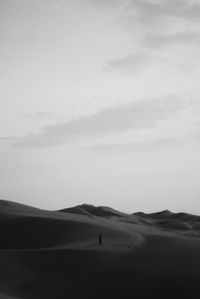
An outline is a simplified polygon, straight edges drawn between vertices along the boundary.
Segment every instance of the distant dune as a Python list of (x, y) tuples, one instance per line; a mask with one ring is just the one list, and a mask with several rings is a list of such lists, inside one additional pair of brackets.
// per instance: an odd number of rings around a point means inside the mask
[(123, 213), (120, 212), (108, 207), (96, 207), (92, 205), (84, 204), (71, 208), (64, 209), (59, 211), (61, 212), (65, 212), (77, 214), (82, 214), (93, 215), (101, 217), (114, 216), (118, 216), (118, 217), (122, 215)]
[[(19, 299), (88, 298), (92, 299), (99, 298), (150, 298), (151, 295), (155, 298), (198, 298), (200, 278), (200, 217), (184, 213), (173, 213), (167, 210), (156, 213), (146, 214), (141, 212), (132, 214), (123, 213), (108, 207), (96, 207), (92, 205), (85, 204), (57, 211), (47, 211), (12, 202), (0, 200), (0, 299)], [(100, 234), (102, 238), (102, 245), (98, 244)]]

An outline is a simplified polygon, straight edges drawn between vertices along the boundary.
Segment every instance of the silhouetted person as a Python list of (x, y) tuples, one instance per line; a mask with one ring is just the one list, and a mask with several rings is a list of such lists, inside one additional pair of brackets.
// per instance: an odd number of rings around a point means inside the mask
[(102, 245), (102, 234), (99, 234), (98, 239), (98, 245)]

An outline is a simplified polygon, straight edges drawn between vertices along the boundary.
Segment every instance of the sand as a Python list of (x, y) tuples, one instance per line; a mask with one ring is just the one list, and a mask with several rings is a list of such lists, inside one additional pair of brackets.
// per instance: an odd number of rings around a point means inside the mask
[[(84, 204), (80, 206), (64, 209), (60, 211), (47, 211), (2, 200), (0, 206), (0, 298), (11, 299), (92, 298), (148, 298), (152, 296), (156, 298), (196, 298), (199, 291), (200, 275), (200, 220), (198, 216), (181, 213), (175, 214), (169, 211), (150, 214), (138, 213), (132, 214), (125, 214), (107, 207), (96, 207)], [(97, 240), (100, 233), (103, 238), (103, 244), (99, 245)]]

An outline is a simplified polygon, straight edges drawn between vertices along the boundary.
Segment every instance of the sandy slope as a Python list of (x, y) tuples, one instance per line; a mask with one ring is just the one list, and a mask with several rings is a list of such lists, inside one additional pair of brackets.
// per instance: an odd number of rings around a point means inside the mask
[[(0, 201), (0, 290), (2, 298), (9, 299), (4, 295), (27, 299), (62, 298), (125, 298), (148, 298), (152, 295), (162, 298), (194, 298), (199, 288), (200, 278), (199, 272), (200, 266), (200, 219), (196, 216), (181, 213), (177, 214), (167, 211), (151, 214), (138, 213), (131, 215), (120, 212), (107, 207), (96, 207), (89, 205), (83, 205), (55, 212), (42, 210), (6, 201)], [(103, 246), (98, 246), (98, 236), (101, 232), (103, 236)]]
[(19, 299), (16, 297), (11, 296), (4, 294), (0, 294), (0, 299)]

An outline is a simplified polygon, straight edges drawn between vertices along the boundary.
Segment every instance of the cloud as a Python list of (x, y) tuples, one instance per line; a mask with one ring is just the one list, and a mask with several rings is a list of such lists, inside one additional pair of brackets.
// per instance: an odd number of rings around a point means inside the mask
[(174, 34), (172, 35), (167, 35), (155, 34), (147, 35), (144, 40), (144, 45), (147, 47), (152, 49), (165, 47), (173, 44), (184, 44), (191, 43), (195, 44), (199, 46), (200, 44), (200, 32), (194, 32), (186, 31), (188, 32)]
[[(121, 24), (125, 24), (125, 27), (133, 41), (134, 47), (127, 56), (114, 60), (109, 60), (104, 69), (115, 70), (129, 70), (134, 72), (143, 70), (163, 61), (166, 61), (170, 66), (170, 62), (174, 66), (179, 68), (186, 65), (194, 66), (198, 65), (198, 60), (196, 55), (187, 56), (181, 61), (178, 60), (177, 62), (169, 57), (167, 62), (165, 57), (168, 53), (172, 53), (169, 47), (174, 46), (187, 46), (200, 47), (200, 21), (199, 17), (200, 13), (200, 3), (194, 1), (184, 0), (127, 0), (125, 5), (121, 5), (121, 10), (117, 12)], [(120, 1), (108, 0), (107, 2), (109, 6), (116, 4), (119, 6)], [(181, 53), (181, 48), (179, 50)]]
[(68, 122), (61, 122), (56, 124), (43, 127), (39, 133), (32, 133), (19, 139), (14, 146), (28, 148), (54, 146), (73, 142), (77, 140), (82, 140), (86, 138), (92, 138), (104, 135), (106, 134), (122, 132), (129, 130), (135, 130), (152, 128), (164, 120), (171, 118), (177, 114), (184, 106), (184, 102), (175, 97), (167, 97), (163, 99), (159, 99), (145, 100), (129, 104), (112, 107), (84, 117), (81, 117), (76, 120)]
[(160, 59), (152, 53), (145, 51), (138, 51), (138, 52), (130, 54), (125, 57), (119, 59), (111, 60), (108, 62), (104, 68), (105, 69), (109, 70), (109, 69), (117, 71), (126, 71), (137, 72), (137, 73), (141, 71), (145, 68), (145, 69), (150, 67), (160, 60), (162, 60), (161, 56)]
[(152, 21), (154, 22), (151, 25), (155, 24), (154, 21), (158, 21), (165, 16), (180, 17), (181, 19), (194, 20), (198, 22), (200, 21), (199, 19), (200, 7), (199, 1), (181, 0), (127, 0), (123, 1), (119, 0), (88, 0), (92, 3), (98, 6), (114, 9), (115, 10), (120, 8), (120, 11), (127, 14), (127, 11), (131, 15), (137, 11), (137, 19), (144, 23), (149, 23)]
[[(138, 74), (145, 70), (155, 70), (161, 68), (165, 67), (173, 69), (177, 69), (188, 72), (189, 71), (198, 68), (199, 64), (195, 57), (193, 57), (191, 49), (188, 50), (188, 58), (184, 54), (186, 53), (181, 53), (177, 54), (176, 50), (171, 52), (165, 53), (157, 52), (150, 50), (144, 50), (138, 51), (121, 58), (108, 61), (104, 68), (106, 70), (114, 71), (118, 72), (134, 74)], [(170, 42), (165, 40), (164, 43), (168, 43)], [(162, 40), (158, 41), (158, 42), (162, 43)]]
[(198, 2), (194, 2), (186, 0), (160, 0), (156, 1), (144, 0), (130, 0), (129, 5), (133, 8), (137, 9), (139, 13), (139, 19), (143, 21), (148, 22), (151, 20), (159, 20), (165, 16), (168, 16), (179, 17), (182, 19), (187, 19), (194, 20), (199, 22), (199, 20), (200, 6)]
[(148, 152), (154, 150), (159, 150), (166, 149), (172, 146), (176, 146), (184, 143), (184, 140), (176, 138), (162, 138), (158, 139), (155, 139), (146, 141), (138, 142), (117, 143), (101, 143), (86, 147), (86, 150), (98, 152), (106, 151), (107, 152), (113, 153), (113, 152), (117, 153), (132, 152), (139, 152), (143, 151)]
[(52, 118), (59, 116), (57, 115), (56, 114), (52, 112), (48, 112), (40, 110), (30, 113), (26, 113), (25, 112), (24, 117), (29, 119), (40, 120)]
[(2, 137), (0, 137), (0, 141), (17, 141), (18, 139), (18, 137), (10, 136), (12, 137), (6, 136)]

